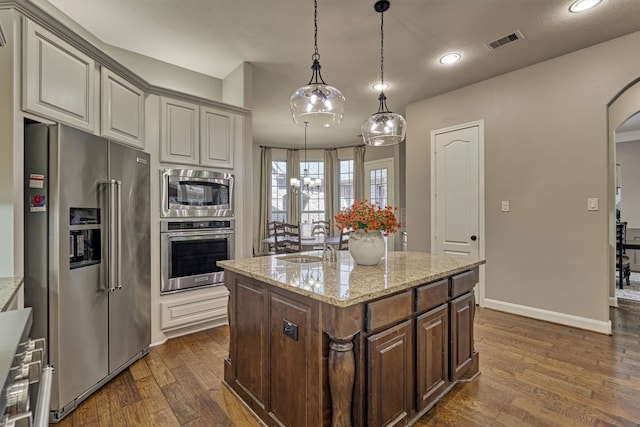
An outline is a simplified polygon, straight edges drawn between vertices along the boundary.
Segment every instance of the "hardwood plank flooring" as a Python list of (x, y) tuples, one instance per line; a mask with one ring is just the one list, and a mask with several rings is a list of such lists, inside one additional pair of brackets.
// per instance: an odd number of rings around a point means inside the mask
[[(485, 309), (478, 308), (475, 321), (475, 342), (480, 355), (480, 375), (476, 380), (458, 385), (417, 422), (416, 426), (518, 426), (640, 426), (640, 303), (621, 301), (620, 307), (611, 311), (614, 335), (608, 336)], [(71, 414), (59, 423), (59, 427), (118, 426), (260, 426), (239, 400), (222, 385), (224, 359), (229, 343), (228, 328), (222, 327), (173, 339), (162, 345), (152, 348), (147, 356), (124, 371), (83, 403)]]

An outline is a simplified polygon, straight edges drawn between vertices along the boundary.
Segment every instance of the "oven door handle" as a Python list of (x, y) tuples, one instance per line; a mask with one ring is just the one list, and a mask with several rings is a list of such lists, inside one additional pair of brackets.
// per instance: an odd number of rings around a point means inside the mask
[(161, 233), (163, 237), (169, 239), (173, 238), (186, 237), (218, 237), (225, 238), (232, 237), (234, 233), (231, 231), (195, 231), (167, 232)]

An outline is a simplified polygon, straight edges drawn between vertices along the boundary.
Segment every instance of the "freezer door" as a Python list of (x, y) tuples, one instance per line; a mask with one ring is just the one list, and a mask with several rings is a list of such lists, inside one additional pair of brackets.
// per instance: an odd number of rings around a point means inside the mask
[[(55, 411), (70, 403), (105, 377), (108, 373), (108, 293), (105, 289), (101, 272), (105, 262), (106, 247), (89, 248), (87, 243), (70, 237), (98, 227), (100, 240), (104, 241), (104, 205), (101, 194), (102, 183), (107, 179), (107, 141), (101, 138), (63, 125), (50, 126), (49, 139), (50, 159), (49, 163), (50, 197), (49, 253), (50, 257), (49, 281), (50, 333), (50, 360), (56, 371), (50, 409)], [(100, 261), (72, 268), (71, 263), (74, 253), (85, 253), (91, 249), (101, 251)], [(98, 214), (100, 224), (95, 224), (96, 219), (87, 219), (77, 212), (91, 212)]]
[(150, 182), (149, 155), (111, 141), (109, 158), (110, 180), (119, 182), (118, 209), (119, 218), (114, 218), (113, 224), (118, 230), (119, 242), (111, 255), (114, 264), (119, 266), (119, 282), (109, 294), (110, 325), (109, 330), (110, 337), (109, 368), (110, 373), (116, 372), (130, 360), (149, 348), (150, 340), (151, 316), (150, 301), (150, 207), (149, 203), (150, 191)]

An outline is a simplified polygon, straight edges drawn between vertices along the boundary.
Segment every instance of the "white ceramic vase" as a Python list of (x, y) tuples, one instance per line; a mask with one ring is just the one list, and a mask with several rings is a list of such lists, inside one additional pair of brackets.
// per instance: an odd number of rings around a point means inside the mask
[(385, 242), (381, 231), (373, 231), (365, 232), (360, 230), (356, 230), (350, 234), (348, 243), (349, 251), (352, 257), (358, 265), (376, 265), (384, 255), (385, 249)]

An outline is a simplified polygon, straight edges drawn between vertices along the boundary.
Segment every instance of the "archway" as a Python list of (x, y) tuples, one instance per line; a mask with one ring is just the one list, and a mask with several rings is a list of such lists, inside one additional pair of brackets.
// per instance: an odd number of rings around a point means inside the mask
[(620, 91), (612, 100), (608, 105), (608, 184), (607, 188), (608, 202), (609, 234), (609, 297), (610, 305), (617, 306), (617, 300), (615, 294), (616, 279), (615, 272), (616, 226), (615, 222), (616, 216), (615, 207), (615, 167), (616, 163), (615, 132), (617, 128), (632, 116), (640, 111), (640, 78), (638, 78)]

